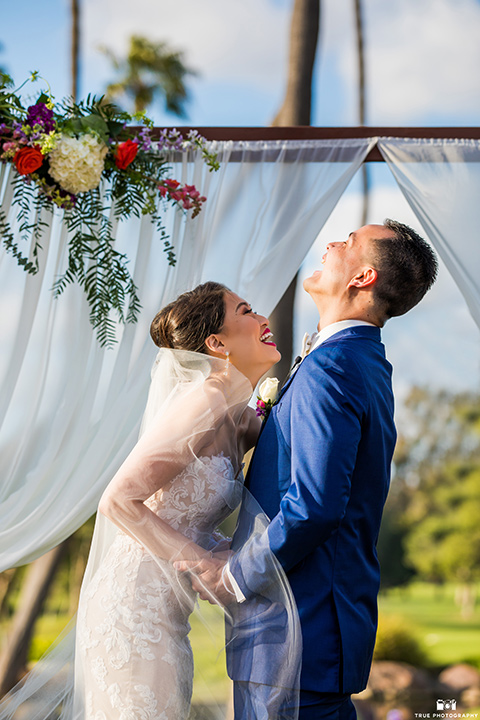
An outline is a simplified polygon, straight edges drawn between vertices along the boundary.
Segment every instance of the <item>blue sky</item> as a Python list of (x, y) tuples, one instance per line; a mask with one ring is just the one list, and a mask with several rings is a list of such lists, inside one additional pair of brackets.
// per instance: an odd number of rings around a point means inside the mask
[[(169, 42), (173, 47), (184, 51), (187, 63), (199, 73), (191, 82), (192, 101), (189, 105), (189, 123), (200, 125), (264, 125), (270, 122), (281, 101), (284, 84), (290, 14), (293, 0), (242, 0), (242, 4), (220, 0), (179, 0), (175, 3), (157, 0), (82, 0), (82, 53), (81, 94), (102, 92), (110, 74), (108, 62), (98, 49), (102, 45), (120, 53), (125, 50), (128, 36), (134, 32)], [(480, 0), (364, 0), (368, 91), (367, 121), (373, 125), (464, 125), (477, 124), (480, 110), (480, 76), (475, 71), (480, 61)], [(36, 68), (48, 79), (57, 98), (69, 93), (70, 55), (70, 0), (48, 0), (40, 6), (35, 0), (0, 0), (1, 16), (0, 37), (3, 47), (0, 60), (19, 84)], [(314, 88), (314, 125), (356, 125), (356, 72), (353, 3), (349, 0), (322, 0), (322, 21)], [(158, 108), (153, 113), (158, 124), (177, 122)]]
[[(285, 83), (289, 25), (292, 0), (244, 0), (240, 3), (226, 0), (178, 0), (174, 3), (158, 0), (82, 0), (82, 54), (80, 95), (101, 94), (112, 74), (108, 62), (98, 49), (102, 44), (117, 53), (125, 51), (129, 34), (136, 33), (167, 42), (174, 48), (184, 51), (186, 63), (199, 72), (190, 81), (191, 98), (185, 125), (269, 125), (281, 102)], [(480, 0), (364, 0), (367, 55), (367, 123), (373, 125), (478, 125), (480, 117)], [(416, 311), (387, 325), (384, 334), (390, 357), (396, 367), (396, 386), (400, 396), (411, 383), (430, 384), (457, 389), (478, 389), (480, 376), (480, 336), (457, 289), (443, 268), (436, 287)], [(0, 62), (19, 84), (36, 68), (48, 81), (57, 100), (70, 92), (69, 18), (70, 0), (47, 0), (40, 5), (34, 0), (0, 0)], [(314, 86), (314, 125), (348, 126), (357, 124), (356, 72), (353, 4), (350, 0), (322, 0), (322, 23)], [(380, 223), (387, 215), (419, 227), (385, 166), (377, 163), (370, 166), (373, 185), (371, 221)], [(338, 238), (358, 226), (360, 214), (358, 184), (354, 181), (328, 222), (304, 265), (304, 275), (317, 268), (326, 242)], [(300, 289), (296, 321), (297, 342), (305, 330), (315, 328), (315, 311)], [(158, 125), (179, 125), (183, 122), (164, 113), (160, 105), (150, 113)]]

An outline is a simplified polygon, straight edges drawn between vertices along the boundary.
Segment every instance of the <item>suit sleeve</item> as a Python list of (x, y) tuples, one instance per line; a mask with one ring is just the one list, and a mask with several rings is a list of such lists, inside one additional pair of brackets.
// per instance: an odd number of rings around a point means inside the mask
[(290, 418), (286, 420), (280, 416), (285, 407), (279, 407), (275, 419), (291, 454), (291, 483), (281, 501), (279, 511), (263, 534), (246, 545), (231, 561), (230, 568), (243, 592), (247, 596), (264, 591), (263, 572), (264, 559), (271, 551), (286, 573), (328, 539), (342, 522), (350, 496), (352, 477), (365, 414), (366, 396), (362, 376), (354, 360), (333, 351), (322, 350), (306, 358), (288, 391), (292, 393)]
[(362, 379), (356, 364), (347, 358), (323, 351), (311, 356), (292, 386), (291, 416), (290, 421), (291, 485), (281, 501), (279, 513), (273, 518), (268, 530), (270, 548), (287, 572), (318, 546), (326, 541), (342, 522), (350, 496), (351, 482), (360, 440), (364, 410), (364, 389)]

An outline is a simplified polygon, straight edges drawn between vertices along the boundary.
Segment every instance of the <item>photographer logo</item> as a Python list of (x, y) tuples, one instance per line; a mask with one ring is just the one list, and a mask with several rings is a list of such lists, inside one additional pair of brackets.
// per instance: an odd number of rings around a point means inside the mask
[(456, 700), (452, 699), (437, 699), (436, 703), (436, 707), (437, 711), (456, 710)]
[[(457, 699), (436, 699), (436, 712), (417, 712), (413, 713), (416, 720), (461, 720), (465, 719), (472, 720), (478, 720), (479, 714), (478, 712), (470, 712), (468, 708), (464, 709), (460, 708), (457, 712)], [(397, 720), (397, 718), (390, 718), (390, 712), (387, 717), (387, 720)], [(395, 711), (391, 711), (393, 716)]]

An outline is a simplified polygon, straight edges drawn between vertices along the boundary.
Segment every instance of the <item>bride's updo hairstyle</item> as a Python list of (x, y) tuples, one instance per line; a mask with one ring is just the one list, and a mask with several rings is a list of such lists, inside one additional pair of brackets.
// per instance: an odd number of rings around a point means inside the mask
[(189, 291), (182, 294), (174, 301), (158, 312), (151, 324), (150, 333), (154, 343), (160, 347), (206, 353), (205, 341), (211, 334), (218, 333), (223, 326), (225, 318), (225, 293), (229, 292), (228, 288), (217, 282), (206, 282)]

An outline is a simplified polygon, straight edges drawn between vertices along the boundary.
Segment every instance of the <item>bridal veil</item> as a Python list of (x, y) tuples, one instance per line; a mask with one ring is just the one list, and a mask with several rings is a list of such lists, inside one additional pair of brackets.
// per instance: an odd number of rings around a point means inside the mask
[[(84, 647), (94, 647), (98, 638), (84, 619), (93, 599), (99, 600), (102, 613), (108, 603), (117, 605), (115, 592), (107, 602), (99, 577), (113, 556), (130, 560), (137, 550), (147, 556), (157, 578), (163, 578), (168, 589), (167, 604), (172, 605), (188, 620), (191, 611), (200, 615), (208, 627), (208, 614), (197, 601), (187, 577), (173, 571), (172, 560), (189, 558), (193, 547), (210, 552), (223, 551), (224, 545), (211, 526), (242, 504), (234, 549), (248, 562), (250, 547), (261, 548), (264, 555), (261, 595), (255, 594), (243, 603), (234, 602), (223, 610), (226, 622), (226, 649), (228, 670), (232, 677), (250, 685), (251, 706), (246, 707), (241, 720), (296, 719), (301, 657), (301, 633), (295, 602), (284, 574), (265, 541), (268, 520), (244, 486), (237, 437), (252, 390), (249, 381), (229, 363), (203, 354), (180, 350), (160, 349), (152, 371), (152, 382), (138, 442), (112, 480), (101, 502), (114, 510), (115, 525), (98, 512), (89, 558), (80, 595), (77, 629), (70, 626), (29, 674), (0, 702), (0, 720), (54, 720), (162, 720), (167, 715), (159, 705), (147, 704), (140, 715), (131, 715), (118, 704), (118, 714), (90, 714), (85, 704), (85, 690), (92, 664), (102, 665), (103, 659), (91, 663)], [(108, 641), (107, 652), (128, 657), (128, 641), (135, 642), (145, 656), (150, 652), (148, 643), (139, 642), (139, 636), (128, 638), (125, 646)], [(135, 593), (151, 595), (148, 613), (155, 607), (157, 586), (146, 583)], [(195, 481), (204, 477), (215, 480), (214, 501), (207, 497), (210, 485)], [(220, 704), (211, 710), (211, 718), (226, 717)], [(208, 503), (207, 523), (203, 521), (197, 509)], [(139, 604), (135, 627), (145, 627)], [(185, 684), (185, 708), (189, 707), (191, 687)], [(195, 671), (203, 671), (193, 647)], [(118, 686), (119, 698), (126, 690), (123, 680)], [(187, 715), (178, 714), (178, 720), (186, 720)], [(195, 717), (195, 704), (189, 717)], [(264, 666), (257, 667), (260, 657)]]

